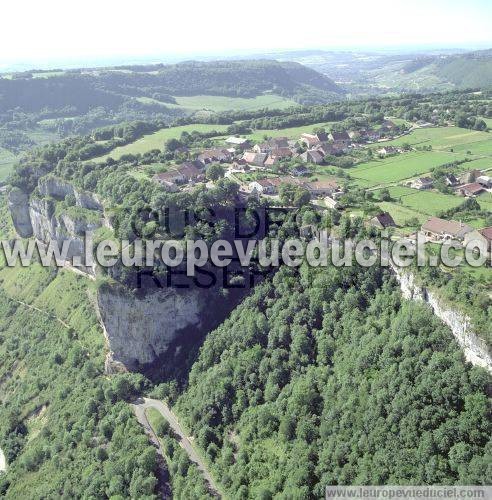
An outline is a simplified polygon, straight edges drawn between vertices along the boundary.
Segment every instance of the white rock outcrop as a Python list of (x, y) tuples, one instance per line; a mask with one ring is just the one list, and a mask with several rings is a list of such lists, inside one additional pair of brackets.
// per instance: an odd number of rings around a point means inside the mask
[(412, 273), (393, 268), (394, 273), (400, 285), (403, 297), (406, 299), (427, 303), (432, 309), (435, 315), (450, 328), (453, 334), (463, 351), (466, 360), (477, 366), (485, 368), (492, 373), (492, 355), (490, 350), (485, 341), (480, 338), (475, 332), (473, 332), (470, 318), (461, 312), (454, 309), (446, 305), (442, 299), (434, 292), (416, 283), (415, 277)]

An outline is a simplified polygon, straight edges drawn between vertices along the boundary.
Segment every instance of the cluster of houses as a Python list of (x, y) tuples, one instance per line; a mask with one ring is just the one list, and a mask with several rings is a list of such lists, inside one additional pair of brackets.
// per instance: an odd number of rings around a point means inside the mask
[(196, 160), (186, 161), (174, 168), (166, 172), (155, 174), (152, 179), (171, 192), (177, 191), (180, 185), (198, 182), (205, 180), (205, 170), (207, 165), (213, 163), (232, 162), (234, 157), (234, 153), (227, 149), (221, 148), (209, 149), (203, 151), (198, 155)]
[(431, 217), (422, 225), (421, 230), (427, 241), (442, 243), (450, 240), (461, 242), (466, 245), (470, 242), (480, 242), (484, 244), (490, 253), (492, 250), (492, 227), (488, 227), (480, 229), (476, 229), (460, 221), (447, 220), (436, 217)]
[[(385, 120), (380, 129), (376, 130), (341, 131), (309, 133), (303, 133), (298, 140), (292, 140), (286, 137), (277, 137), (252, 145), (249, 139), (233, 136), (225, 140), (226, 148), (212, 148), (201, 151), (193, 161), (187, 161), (167, 172), (156, 174), (152, 179), (171, 191), (177, 191), (180, 185), (201, 181), (205, 179), (204, 171), (207, 165), (211, 163), (229, 163), (232, 169), (239, 172), (247, 172), (253, 170), (266, 170), (273, 165), (284, 159), (297, 158), (302, 162), (291, 171), (292, 175), (299, 177), (310, 173), (307, 164), (322, 164), (326, 156), (344, 154), (358, 143), (377, 141), (383, 137), (387, 137), (394, 133), (397, 126), (389, 120)], [(395, 148), (387, 147), (377, 152), (382, 155), (393, 154)], [(257, 191), (266, 193), (270, 190), (276, 188), (260, 185)], [(318, 192), (327, 191), (328, 188), (318, 186), (309, 191)], [(305, 150), (300, 152), (300, 147)]]
[(249, 185), (250, 192), (253, 194), (273, 195), (278, 194), (280, 186), (284, 184), (298, 186), (307, 190), (310, 194), (312, 198), (323, 197), (329, 197), (333, 199), (337, 199), (343, 194), (343, 190), (335, 180), (309, 181), (294, 177), (285, 176), (283, 177), (275, 177), (252, 181)]
[[(447, 186), (454, 188), (456, 193), (459, 195), (467, 197), (474, 197), (484, 193), (492, 188), (492, 177), (485, 175), (479, 170), (471, 170), (458, 178), (452, 173), (447, 175), (444, 179)], [(410, 183), (410, 187), (420, 190), (432, 189), (434, 186), (434, 180), (430, 177), (421, 177), (414, 180)]]

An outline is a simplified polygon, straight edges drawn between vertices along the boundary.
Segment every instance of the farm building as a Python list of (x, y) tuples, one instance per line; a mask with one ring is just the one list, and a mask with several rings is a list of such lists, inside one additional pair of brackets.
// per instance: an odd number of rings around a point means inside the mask
[(422, 177), (415, 180), (411, 183), (411, 187), (415, 189), (421, 190), (430, 189), (433, 187), (433, 182), (432, 178), (428, 177)]
[(246, 163), (253, 166), (262, 167), (264, 164), (268, 156), (266, 153), (245, 152), (242, 158), (242, 159), (246, 161)]
[(435, 217), (431, 217), (422, 225), (421, 230), (427, 239), (433, 241), (445, 241), (454, 240), (463, 241), (466, 235), (471, 232), (473, 228), (461, 222), (451, 220), (451, 221)]
[(477, 182), (472, 182), (474, 183), (467, 184), (458, 188), (458, 192), (462, 195), (468, 197), (474, 197), (479, 195), (485, 192), (485, 189), (483, 185)]
[(315, 150), (310, 150), (300, 155), (300, 157), (303, 161), (307, 163), (320, 164), (324, 161), (324, 156), (319, 151)]
[(307, 182), (303, 183), (303, 187), (307, 189), (312, 197), (327, 196), (332, 197), (334, 193), (341, 191), (340, 187), (336, 181), (332, 180), (327, 180), (323, 181), (319, 181)]
[(382, 213), (377, 215), (374, 217), (370, 219), (369, 223), (370, 225), (379, 229), (384, 229), (390, 227), (396, 227), (396, 224), (394, 220), (390, 214), (386, 212), (382, 212)]
[(486, 188), (492, 188), (492, 177), (491, 177), (485, 175), (477, 177), (476, 182), (480, 184)]

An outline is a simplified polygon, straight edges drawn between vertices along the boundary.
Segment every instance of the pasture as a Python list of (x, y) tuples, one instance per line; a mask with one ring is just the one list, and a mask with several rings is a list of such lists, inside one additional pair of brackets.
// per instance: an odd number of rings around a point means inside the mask
[(162, 150), (166, 141), (173, 138), (179, 139), (181, 133), (186, 131), (190, 133), (194, 131), (203, 132), (209, 132), (213, 130), (220, 132), (225, 132), (227, 127), (223, 125), (199, 124), (188, 125), (161, 129), (151, 134), (146, 135), (132, 143), (122, 146), (116, 148), (107, 154), (93, 159), (92, 161), (103, 161), (107, 158), (110, 157), (116, 160), (127, 154), (142, 154), (153, 149), (158, 149)]
[(274, 138), (275, 137), (287, 137), (290, 139), (298, 139), (302, 133), (312, 133), (313, 129), (318, 128), (325, 128), (329, 129), (335, 122), (321, 122), (308, 125), (306, 125), (281, 129), (258, 129), (246, 136), (253, 142), (261, 142), (266, 137)]
[(492, 137), (489, 133), (471, 130), (455, 127), (441, 127), (437, 128), (421, 128), (413, 130), (410, 134), (380, 144), (400, 146), (404, 144), (410, 144), (413, 146), (431, 146), (435, 150), (447, 150), (462, 147), (461, 151), (472, 150), (472, 145), (477, 143), (490, 142), (490, 151), (492, 154)]
[(359, 164), (349, 170), (350, 175), (355, 179), (360, 179), (367, 181), (366, 185), (384, 185), (400, 181), (423, 174), (440, 165), (464, 158), (466, 155), (458, 155), (453, 153), (449, 153), (432, 151), (418, 151), (403, 154), (391, 157)]
[[(217, 112), (232, 110), (253, 110), (266, 108), (275, 109), (283, 109), (298, 105), (295, 101), (273, 94), (266, 94), (250, 98), (231, 97), (206, 95), (175, 97), (178, 105), (180, 107), (195, 111), (202, 110)], [(170, 106), (166, 103), (162, 103), (168, 106)]]

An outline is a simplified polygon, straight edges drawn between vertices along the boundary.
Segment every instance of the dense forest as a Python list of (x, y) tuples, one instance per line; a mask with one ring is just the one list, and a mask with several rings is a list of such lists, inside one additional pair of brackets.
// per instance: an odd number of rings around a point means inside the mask
[(378, 269), (364, 270), (355, 268), (319, 270), (303, 268), (299, 271), (282, 268), (273, 279), (262, 284), (238, 307), (224, 324), (208, 336), (191, 371), (187, 391), (178, 398), (176, 407), (189, 426), (213, 466), (216, 475), (233, 498), (321, 498), (326, 484), (490, 484), (491, 434), (490, 409), (486, 391), (490, 378), (485, 371), (466, 364), (450, 332), (424, 307), (403, 301), (394, 283)]
[(0, 444), (9, 465), (7, 473), (0, 475), (0, 498), (155, 498), (157, 465), (155, 451), (135, 419), (127, 400), (145, 388), (145, 379), (137, 375), (104, 376), (104, 340), (90, 299), (86, 280), (68, 271), (59, 272), (36, 265), (26, 268), (7, 268), (2, 266), (0, 273), (0, 414)]

